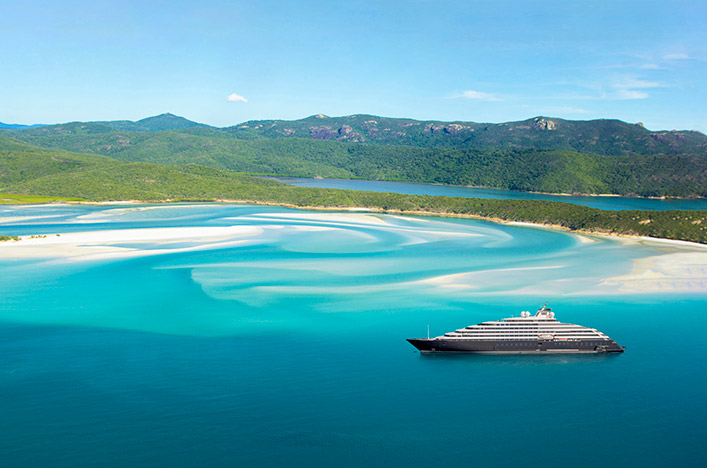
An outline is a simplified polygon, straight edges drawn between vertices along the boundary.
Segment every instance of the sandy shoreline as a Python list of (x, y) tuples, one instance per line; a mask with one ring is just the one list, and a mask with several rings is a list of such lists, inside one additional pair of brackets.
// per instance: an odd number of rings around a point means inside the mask
[(373, 207), (339, 207), (301, 206), (284, 203), (267, 202), (248, 200), (222, 199), (216, 199), (212, 201), (189, 201), (179, 202), (175, 201), (151, 202), (135, 200), (92, 202), (72, 202), (50, 203), (19, 206), (45, 206), (68, 205), (76, 204), (81, 205), (111, 206), (116, 205), (173, 205), (177, 206), (194, 205), (208, 205), (218, 203), (222, 204), (251, 205), (279, 207), (301, 210), (337, 212), (363, 212), (393, 215), (399, 215), (450, 218), (475, 219), (516, 226), (548, 229), (589, 236), (611, 237), (618, 240), (625, 239), (634, 239), (640, 241), (651, 242), (655, 241), (665, 243), (702, 248), (707, 248), (707, 244), (688, 241), (624, 234), (611, 233), (599, 231), (581, 230), (573, 230), (557, 224), (547, 224), (527, 222), (510, 221), (499, 218), (468, 214), (447, 213), (407, 210), (389, 210)]
[(36, 236), (21, 236), (19, 241), (10, 241), (0, 242), (0, 259), (38, 258), (72, 260), (90, 260), (112, 258), (119, 258), (182, 252), (235, 245), (262, 233), (262, 229), (256, 226), (230, 226), (228, 227), (183, 227), (122, 229), (98, 231), (88, 231)]
[(640, 293), (648, 291), (655, 292), (671, 292), (690, 293), (707, 291), (707, 253), (677, 252), (635, 259), (632, 271), (628, 274), (607, 278), (599, 285), (618, 288), (621, 293)]
[(475, 219), (494, 222), (499, 224), (548, 229), (580, 235), (610, 237), (618, 240), (625, 239), (633, 239), (647, 242), (656, 241), (700, 248), (707, 248), (707, 244), (688, 241), (624, 234), (610, 233), (598, 231), (581, 230), (573, 230), (560, 225), (510, 221), (499, 218), (467, 214), (446, 213), (406, 210), (386, 210), (378, 208), (345, 207), (347, 208), (337, 207), (299, 206), (287, 204), (238, 200), (219, 199), (215, 202), (222, 203), (273, 206), (302, 210), (339, 212), (358, 211), (365, 211), (382, 214), (450, 218)]
[(517, 191), (509, 189), (470, 185), (464, 185), (437, 183), (424, 182), (400, 180), (377, 180), (346, 178), (304, 177), (284, 176), (280, 177), (276, 176), (259, 176), (264, 178), (279, 181), (290, 179), (308, 179), (331, 180), (355, 181), (387, 182), (438, 186), (447, 187), (455, 187), (495, 191), (502, 191), (544, 195), (555, 196), (554, 195), (566, 197), (603, 197), (627, 199), (660, 200), (702, 200), (706, 198), (697, 196), (691, 197), (683, 197), (651, 196), (647, 197), (636, 195), (627, 195), (604, 193), (606, 194), (576, 193), (564, 193), (533, 191)]
[[(430, 236), (425, 241), (455, 234), (425, 227), (415, 228), (400, 228), (377, 216), (378, 211), (366, 211), (326, 210), (319, 208), (320, 213), (256, 213), (249, 216), (273, 223), (260, 226), (245, 225), (190, 227), (159, 227), (88, 231), (36, 236), (22, 236), (19, 241), (0, 242), (0, 259), (7, 260), (26, 258), (72, 261), (122, 258), (231, 247), (260, 241), (265, 231), (283, 228), (282, 222), (301, 221), (305, 225), (288, 225), (294, 231), (307, 231), (313, 228), (312, 223), (326, 223), (330, 226), (319, 226), (322, 230), (347, 228), (344, 226), (365, 225), (375, 229), (408, 231), (409, 236)], [(615, 276), (594, 277), (595, 287), (586, 293), (652, 293), (659, 292), (682, 293), (707, 293), (707, 246), (688, 242), (648, 238), (611, 236), (603, 235), (611, 238), (620, 245), (649, 247), (644, 256), (633, 260), (631, 273)], [(420, 283), (440, 287), (467, 288), (479, 279), (478, 272), (473, 274), (462, 273), (428, 278)], [(578, 240), (579, 245), (588, 246), (601, 240), (593, 232), (589, 235), (563, 229)], [(556, 230), (554, 226), (500, 221), (507, 225)]]

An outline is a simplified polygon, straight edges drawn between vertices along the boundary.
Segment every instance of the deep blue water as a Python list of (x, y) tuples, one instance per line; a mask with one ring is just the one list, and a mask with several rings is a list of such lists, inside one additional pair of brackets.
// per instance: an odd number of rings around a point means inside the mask
[(419, 195), (434, 195), (473, 198), (496, 199), (526, 199), (543, 200), (576, 204), (604, 210), (652, 210), (656, 211), (675, 210), (707, 210), (707, 199), (655, 199), (612, 196), (570, 196), (533, 193), (505, 190), (422, 183), (382, 181), (343, 179), (283, 178), (273, 178), (279, 181), (298, 186), (400, 193)]
[[(466, 466), (699, 466), (706, 456), (707, 360), (703, 351), (707, 296), (702, 292), (625, 293), (601, 284), (606, 277), (629, 274), (636, 259), (674, 253), (702, 254), (699, 248), (622, 244), (607, 238), (578, 237), (567, 233), (466, 220), (326, 213), (228, 205), (91, 207), (85, 206), (1, 207), (0, 234), (45, 234), (42, 255), (17, 249), (26, 239), (10, 247), (14, 255), (0, 254), (0, 462), (3, 467), (147, 466), (154, 467), (219, 466), (418, 466), (460, 463)], [(628, 348), (622, 356), (421, 356), (404, 338), (426, 336), (428, 324), (433, 335), (478, 322), (512, 316), (549, 300), (560, 320), (598, 328)], [(148, 228), (199, 227), (202, 237), (150, 238)], [(71, 233), (117, 230), (120, 240), (90, 242)], [(110, 257), (88, 252), (99, 245), (113, 249)], [(228, 237), (212, 230), (234, 226)]]

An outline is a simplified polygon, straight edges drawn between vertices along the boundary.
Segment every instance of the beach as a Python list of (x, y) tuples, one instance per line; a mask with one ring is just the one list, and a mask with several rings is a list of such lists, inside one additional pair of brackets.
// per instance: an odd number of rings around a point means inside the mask
[[(477, 229), (465, 230), (444, 222), (444, 218), (391, 215), (372, 212), (332, 212), (291, 210), (286, 212), (257, 211), (236, 217), (222, 217), (221, 222), (233, 225), (213, 226), (153, 227), (124, 229), (82, 230), (75, 232), (20, 236), (20, 240), (0, 242), (0, 259), (49, 259), (76, 262), (150, 256), (232, 248), (263, 243), (273, 239), (320, 233), (322, 241), (290, 243), (288, 248), (295, 250), (329, 251), (336, 248), (326, 246), (333, 239), (349, 239), (348, 249), (376, 251), (379, 235), (386, 233), (400, 237), (400, 245), (424, 244), (449, 239), (480, 239), (492, 232), (498, 243), (507, 236), (500, 231)], [(571, 287), (561, 278), (566, 264), (533, 265), (510, 268), (486, 268), (443, 275), (435, 275), (415, 281), (423, 288), (441, 288), (469, 294), (488, 294), (493, 284), (513, 294), (547, 293), (586, 294), (612, 294), (699, 293), (707, 291), (707, 246), (686, 242), (635, 237), (601, 236), (572, 233), (549, 226), (513, 222), (501, 224), (523, 229), (538, 229), (562, 233), (588, 248), (602, 241), (612, 243), (618, 248), (641, 248), (647, 253), (630, 260), (629, 270), (619, 275), (608, 269), (577, 277), (577, 284)], [(103, 210), (77, 216), (71, 222), (79, 227), (137, 216), (150, 216), (172, 208), (187, 213), (203, 209), (204, 205), (168, 205), (111, 207)], [(12, 224), (48, 222), (58, 215), (45, 214), (38, 216), (5, 216), (0, 222), (9, 228)]]

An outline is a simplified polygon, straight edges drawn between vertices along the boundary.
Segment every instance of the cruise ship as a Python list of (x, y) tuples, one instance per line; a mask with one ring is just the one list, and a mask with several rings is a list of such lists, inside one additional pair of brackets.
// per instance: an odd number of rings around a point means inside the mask
[(555, 318), (555, 314), (546, 304), (533, 315), (524, 310), (519, 317), (508, 318), (498, 321), (490, 321), (460, 329), (434, 338), (420, 339), (407, 339), (410, 343), (423, 353), (438, 352), (457, 352), (499, 354), (604, 353), (624, 352), (624, 347), (618, 345), (615, 341), (596, 329), (558, 322)]

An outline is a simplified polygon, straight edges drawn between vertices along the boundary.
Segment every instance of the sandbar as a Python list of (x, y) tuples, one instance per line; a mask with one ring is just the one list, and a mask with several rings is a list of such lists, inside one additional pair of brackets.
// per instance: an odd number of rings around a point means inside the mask
[(616, 288), (621, 292), (630, 293), (678, 292), (683, 293), (702, 293), (707, 292), (707, 252), (677, 252), (646, 257), (634, 260), (633, 270), (629, 274), (607, 278), (600, 285)]
[[(19, 241), (6, 241), (0, 243), (0, 259), (35, 258), (57, 258), (77, 260), (117, 257), (125, 257), (147, 255), (208, 248), (214, 248), (217, 243), (220, 247), (235, 241), (242, 242), (243, 238), (253, 238), (262, 232), (262, 228), (255, 226), (228, 226), (224, 227), (180, 227), (113, 230), (66, 233), (59, 235), (34, 236), (22, 236)], [(196, 244), (191, 246), (173, 245), (191, 243)], [(145, 244), (145, 248), (141, 248), (139, 244)]]

